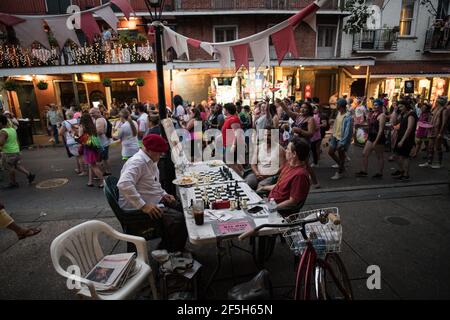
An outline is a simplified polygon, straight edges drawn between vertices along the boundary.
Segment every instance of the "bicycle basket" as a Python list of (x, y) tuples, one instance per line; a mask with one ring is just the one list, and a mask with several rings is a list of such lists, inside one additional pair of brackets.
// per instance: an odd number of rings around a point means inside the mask
[[(325, 225), (320, 222), (305, 225), (305, 230), (309, 240), (305, 240), (300, 232), (302, 227), (300, 226), (290, 228), (284, 231), (283, 236), (286, 240), (291, 250), (297, 255), (301, 255), (307, 246), (308, 241), (311, 241), (318, 255), (323, 255), (330, 252), (340, 252), (342, 236), (342, 225), (335, 225), (329, 220)], [(316, 218), (318, 212), (324, 211), (328, 213), (333, 213), (339, 217), (339, 213), (338, 208), (324, 208), (305, 211), (288, 216), (285, 220), (289, 223), (298, 222), (299, 220)]]

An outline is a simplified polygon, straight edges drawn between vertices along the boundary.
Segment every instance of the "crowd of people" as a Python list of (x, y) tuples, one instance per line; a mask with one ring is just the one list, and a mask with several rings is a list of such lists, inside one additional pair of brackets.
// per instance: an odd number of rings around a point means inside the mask
[[(355, 175), (361, 178), (368, 177), (370, 168), (373, 172), (372, 178), (381, 179), (384, 175), (386, 145), (392, 146), (393, 153), (388, 160), (398, 161), (398, 170), (392, 173), (393, 178), (407, 182), (410, 178), (410, 159), (419, 156), (424, 146), (427, 161), (419, 167), (442, 168), (443, 147), (448, 148), (445, 137), (449, 129), (450, 107), (447, 97), (438, 97), (433, 106), (418, 97), (400, 96), (390, 103), (385, 94), (372, 99), (339, 97), (335, 94), (331, 97), (328, 105), (323, 106), (317, 98), (298, 101), (288, 98), (255, 102), (253, 106), (243, 105), (240, 101), (221, 105), (212, 100), (186, 106), (181, 96), (177, 95), (173, 100), (174, 109), (166, 109), (176, 129), (184, 129), (188, 134), (180, 139), (191, 147), (191, 160), (194, 160), (195, 150), (202, 152), (208, 145), (221, 136), (224, 161), (244, 178), (249, 186), (258, 192), (266, 193), (278, 203), (279, 209), (302, 206), (311, 188), (321, 188), (316, 171), (324, 154), (323, 149), (328, 147), (328, 155), (335, 163), (336, 172), (330, 179), (337, 180), (346, 177), (349, 158), (347, 153), (351, 144), (355, 142), (357, 128), (366, 127), (367, 135), (362, 155), (361, 169)], [(103, 178), (111, 174), (108, 151), (112, 144), (120, 145), (123, 167), (119, 187), (123, 206), (141, 210), (158, 218), (162, 211), (157, 205), (161, 201), (172, 206), (176, 200), (161, 190), (159, 183), (159, 172), (156, 166), (160, 156), (167, 149), (157, 137), (161, 137), (160, 120), (157, 107), (149, 103), (141, 103), (134, 99), (130, 105), (117, 103), (115, 98), (109, 110), (103, 105), (83, 110), (71, 108), (62, 113), (56, 105), (49, 105), (45, 117), (55, 143), (62, 139), (69, 157), (75, 159), (75, 170), (78, 175), (88, 177), (87, 186), (92, 188), (96, 179), (98, 188), (103, 188)], [(20, 151), (16, 133), (17, 125), (10, 113), (0, 116), (0, 143), (3, 167), (9, 172), (10, 182), (9, 187), (18, 187), (15, 177), (16, 170), (26, 175), (30, 184), (36, 177), (20, 164)], [(134, 183), (144, 183), (143, 187), (158, 190), (159, 195), (148, 194), (151, 204), (146, 201), (136, 188), (130, 187), (128, 182), (146, 171), (151, 181), (139, 180)], [(218, 135), (207, 141), (204, 133), (213, 128)], [(369, 167), (369, 159), (372, 152), (376, 155), (377, 165)], [(250, 154), (251, 145), (258, 144), (257, 152)]]

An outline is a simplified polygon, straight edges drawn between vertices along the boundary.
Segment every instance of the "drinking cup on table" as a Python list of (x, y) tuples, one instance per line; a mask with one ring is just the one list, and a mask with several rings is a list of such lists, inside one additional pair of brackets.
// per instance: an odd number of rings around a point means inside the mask
[(193, 214), (196, 226), (197, 225), (203, 225), (204, 223), (204, 205), (203, 201), (194, 201), (193, 208)]

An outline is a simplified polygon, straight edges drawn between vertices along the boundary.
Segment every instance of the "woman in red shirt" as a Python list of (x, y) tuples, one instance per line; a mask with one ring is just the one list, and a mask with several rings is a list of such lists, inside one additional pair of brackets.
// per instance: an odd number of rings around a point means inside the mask
[(310, 187), (310, 177), (307, 168), (307, 164), (310, 148), (309, 144), (305, 139), (298, 137), (294, 137), (286, 148), (286, 163), (281, 170), (280, 175), (276, 184), (268, 186), (264, 186), (258, 190), (270, 191), (269, 199), (273, 198), (276, 202), (278, 204), (277, 209), (284, 209), (296, 206), (305, 201), (308, 195)]
[[(224, 161), (233, 169), (239, 174), (242, 175), (243, 173), (243, 169), (242, 165), (245, 161), (245, 145), (243, 136), (243, 132), (241, 129), (241, 124), (239, 116), (237, 114), (236, 107), (233, 103), (228, 103), (224, 105), (224, 114), (226, 118), (222, 127), (222, 137), (224, 152)], [(231, 157), (226, 154), (232, 154), (233, 156), (231, 163), (226, 159)], [(238, 148), (238, 145), (244, 146), (242, 151), (242, 147)]]

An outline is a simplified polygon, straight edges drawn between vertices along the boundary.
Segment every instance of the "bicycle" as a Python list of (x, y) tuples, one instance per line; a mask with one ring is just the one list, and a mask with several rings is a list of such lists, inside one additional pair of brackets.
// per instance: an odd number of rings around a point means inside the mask
[(353, 300), (353, 294), (348, 274), (344, 265), (338, 254), (340, 251), (342, 235), (342, 228), (338, 208), (323, 208), (297, 213), (289, 216), (280, 224), (263, 224), (240, 235), (238, 239), (242, 240), (256, 233), (263, 228), (280, 228), (283, 236), (286, 240), (290, 248), (299, 259), (296, 272), (295, 291), (294, 300), (308, 300), (312, 299), (325, 300), (338, 299)]

